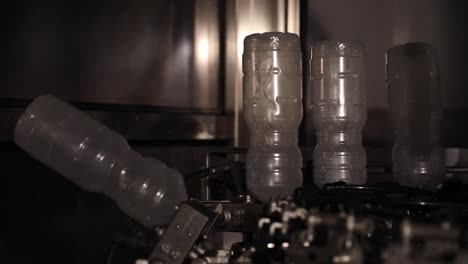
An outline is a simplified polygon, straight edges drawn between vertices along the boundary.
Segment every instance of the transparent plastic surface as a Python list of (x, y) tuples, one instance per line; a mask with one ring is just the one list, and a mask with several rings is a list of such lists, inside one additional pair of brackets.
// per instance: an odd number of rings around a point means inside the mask
[(314, 151), (313, 162), (314, 167), (313, 172), (315, 185), (321, 187), (326, 183), (341, 181), (351, 184), (363, 184), (367, 182), (366, 163), (366, 154), (362, 144), (361, 131), (366, 122), (367, 114), (365, 88), (365, 74), (364, 49), (361, 43), (357, 41), (326, 41), (315, 44), (312, 51), (311, 71), (312, 100), (311, 111), (315, 128), (317, 132), (317, 145)]
[(272, 198), (292, 194), (294, 190), (302, 185), (302, 155), (298, 146), (298, 130), (302, 117), (302, 72), (300, 43), (298, 35), (287, 33), (269, 32), (267, 33), (250, 35), (244, 39), (243, 69), (244, 115), (250, 133), (250, 144), (246, 160), (247, 176), (247, 187), (251, 194), (260, 200), (265, 202)]
[(386, 58), (387, 84), (389, 96), (390, 113), (395, 137), (392, 156), (393, 162), (393, 172), (396, 181), (403, 185), (430, 189), (435, 187), (443, 180), (445, 167), (444, 168), (443, 149), (439, 141), (440, 123), (442, 115), (441, 96), (439, 85), (439, 71), (435, 49), (426, 43), (408, 43), (403, 45), (395, 46), (388, 50)]
[(123, 137), (114, 131), (101, 124), (69, 104), (54, 97), (46, 95), (37, 98), (29, 105), (17, 124), (15, 131), (15, 143), (33, 157), (58, 172), (84, 189), (95, 192), (102, 192), (115, 200), (123, 211), (143, 224), (149, 227), (167, 224), (170, 220), (178, 205), (187, 198), (183, 177), (179, 173), (157, 160), (143, 157), (132, 151)]

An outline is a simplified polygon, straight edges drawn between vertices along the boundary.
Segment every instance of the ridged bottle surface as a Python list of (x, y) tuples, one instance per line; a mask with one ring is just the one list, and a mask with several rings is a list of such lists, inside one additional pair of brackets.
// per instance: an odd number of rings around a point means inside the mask
[(170, 220), (178, 205), (187, 198), (183, 177), (179, 173), (157, 160), (143, 157), (131, 150), (124, 138), (116, 132), (101, 124), (69, 104), (51, 96), (42, 96), (37, 98), (29, 105), (17, 124), (15, 131), (15, 143), (35, 158), (86, 190), (103, 193), (114, 199), (123, 211), (143, 224), (149, 227), (167, 224)]
[(387, 83), (390, 114), (394, 130), (394, 144), (392, 156), (394, 177), (396, 181), (403, 185), (428, 189), (436, 187), (443, 180), (445, 167), (444, 168), (443, 149), (439, 141), (440, 125), (442, 116), (441, 93), (439, 85), (439, 72), (436, 54), (436, 50), (430, 45), (423, 43), (409, 43), (396, 46), (388, 50), (386, 60)]
[(302, 155), (298, 145), (298, 130), (302, 117), (302, 71), (300, 45), (299, 37), (295, 34), (274, 32), (255, 34), (246, 37), (244, 42), (243, 69), (244, 116), (250, 132), (250, 143), (246, 159), (247, 179), (247, 187), (251, 194), (261, 201), (265, 202), (279, 196), (291, 195), (296, 188), (302, 186)]
[(314, 183), (321, 188), (325, 183), (341, 181), (351, 184), (363, 184), (367, 182), (366, 163), (366, 154), (362, 144), (362, 138), (361, 131), (366, 122), (367, 114), (365, 86), (365, 72), (364, 53), (362, 44), (357, 41), (325, 41), (315, 44), (312, 51), (311, 71), (312, 104), (310, 110), (312, 114), (313, 122), (317, 135), (317, 145), (314, 151), (313, 162), (313, 171)]

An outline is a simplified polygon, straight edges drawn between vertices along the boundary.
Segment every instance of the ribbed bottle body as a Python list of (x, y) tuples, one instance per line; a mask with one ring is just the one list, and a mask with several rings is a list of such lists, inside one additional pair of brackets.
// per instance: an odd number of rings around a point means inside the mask
[(314, 151), (313, 160), (313, 171), (314, 183), (321, 188), (326, 183), (341, 181), (351, 184), (365, 184), (367, 179), (366, 166), (366, 154), (362, 144), (362, 137), (361, 132), (367, 118), (367, 110), (365, 88), (365, 69), (364, 52), (362, 44), (356, 41), (325, 41), (315, 44), (312, 51), (311, 71), (312, 104), (310, 109), (317, 134), (317, 145)]
[(167, 224), (170, 220), (178, 205), (187, 198), (183, 176), (156, 159), (145, 158), (130, 149), (126, 141), (122, 136), (78, 110), (71, 105), (52, 96), (42, 96), (35, 99), (28, 107), (19, 120), (15, 129), (15, 143), (36, 159), (88, 191), (101, 192), (114, 199), (123, 211), (143, 224), (150, 227)]
[(422, 43), (408, 43), (403, 45), (395, 46), (388, 50), (386, 58), (386, 68), (388, 95), (390, 115), (394, 131), (394, 144), (392, 156), (394, 179), (401, 184), (416, 187), (431, 189), (441, 182), (444, 176), (444, 168), (443, 148), (440, 142), (440, 124), (442, 116), (441, 93), (439, 85), (439, 73), (436, 50), (428, 44)]
[(289, 195), (298, 187), (302, 186), (302, 156), (298, 144), (298, 128), (302, 119), (302, 73), (300, 43), (297, 35), (287, 33), (271, 32), (267, 33), (250, 35), (244, 40), (243, 71), (244, 115), (250, 134), (250, 142), (246, 160), (247, 176), (247, 187), (251, 194), (261, 201), (267, 201), (278, 196)]

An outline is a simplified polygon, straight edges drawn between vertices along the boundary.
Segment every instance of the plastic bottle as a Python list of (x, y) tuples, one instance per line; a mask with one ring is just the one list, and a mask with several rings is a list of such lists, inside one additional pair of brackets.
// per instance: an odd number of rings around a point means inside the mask
[(361, 131), (367, 118), (367, 110), (366, 106), (364, 49), (362, 44), (357, 41), (323, 41), (314, 45), (312, 52), (311, 70), (312, 102), (311, 109), (314, 126), (317, 132), (317, 145), (314, 151), (313, 160), (313, 171), (314, 183), (321, 188), (326, 183), (331, 183), (339, 181), (343, 181), (349, 184), (363, 184), (367, 182), (366, 163), (366, 154), (362, 144)]
[(443, 149), (439, 141), (440, 123), (442, 115), (441, 96), (439, 85), (439, 73), (436, 50), (428, 44), (422, 43), (409, 43), (393, 47), (387, 51), (386, 60), (387, 83), (390, 114), (394, 130), (395, 141), (392, 155), (394, 176), (396, 181), (403, 185), (428, 189), (436, 187), (442, 180), (444, 176), (444, 166)]
[(300, 43), (298, 36), (290, 33), (268, 32), (268, 33), (248, 35), (244, 41), (243, 68), (244, 116), (250, 132), (250, 143), (246, 159), (247, 177), (247, 188), (254, 197), (264, 202), (277, 197), (292, 194), (294, 190), (302, 185), (302, 155), (297, 145), (298, 137), (298, 130), (302, 117), (302, 73)]
[(86, 190), (103, 193), (114, 199), (123, 211), (143, 224), (149, 227), (167, 224), (170, 220), (178, 205), (187, 198), (183, 177), (179, 173), (157, 160), (143, 157), (132, 151), (123, 137), (114, 131), (101, 124), (69, 104), (51, 96), (45, 95), (37, 98), (29, 105), (17, 124), (14, 137), (16, 143), (33, 157), (64, 176)]

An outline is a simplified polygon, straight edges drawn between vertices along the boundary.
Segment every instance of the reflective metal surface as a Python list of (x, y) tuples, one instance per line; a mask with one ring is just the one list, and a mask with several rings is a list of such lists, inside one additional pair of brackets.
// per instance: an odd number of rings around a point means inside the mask
[[(335, 0), (212, 0), (174, 1), (74, 0), (65, 2), (56, 0), (41, 1), (25, 0), (10, 3), (4, 18), (2, 61), (8, 67), (0, 83), (0, 98), (33, 98), (46, 92), (67, 100), (86, 102), (143, 105), (189, 109), (194, 112), (233, 114), (235, 146), (246, 145), (247, 140), (242, 115), (241, 53), (243, 38), (252, 33), (271, 31), (285, 31), (298, 34), (300, 30), (304, 52), (314, 41), (328, 39), (360, 39), (367, 47), (369, 120), (364, 131), (364, 141), (384, 145), (386, 133), (375, 134), (387, 126), (380, 115), (386, 106), (386, 94), (384, 78), (384, 53), (387, 48), (408, 41), (423, 41), (433, 44), (441, 51), (441, 85), (444, 105), (450, 114), (454, 108), (456, 116), (444, 116), (452, 126), (442, 132), (452, 145), (465, 144), (463, 122), (458, 125), (452, 120), (461, 120), (468, 94), (464, 80), (464, 66), (466, 59), (462, 1), (424, 0), (401, 0), (377, 2), (372, 0), (339, 1)], [(304, 116), (305, 128), (300, 140), (310, 146), (316, 143), (310, 117)], [(306, 102), (311, 97), (304, 93)], [(309, 65), (304, 63), (304, 73)]]
[[(135, 141), (163, 141), (167, 143), (172, 141), (197, 140), (223, 140), (229, 142), (232, 138), (232, 117), (221, 115), (214, 115), (183, 113), (134, 112), (128, 111), (122, 111), (118, 112), (112, 111), (86, 111), (89, 115), (121, 134), (128, 140)], [(24, 110), (23, 108), (4, 108), (0, 110), (0, 141), (11, 141), (16, 123)]]
[(0, 97), (30, 99), (43, 94), (52, 94), (64, 99), (73, 101), (194, 108), (210, 112), (221, 112), (219, 96), (221, 88), (219, 84), (221, 73), (219, 66), (220, 49), (218, 0), (172, 1), (84, 1), (72, 0), (63, 5), (61, 1), (40, 1), (26, 0), (10, 6), (4, 29), (1, 33), (6, 47), (2, 52), (2, 62), (8, 66), (6, 78), (1, 82)]

